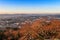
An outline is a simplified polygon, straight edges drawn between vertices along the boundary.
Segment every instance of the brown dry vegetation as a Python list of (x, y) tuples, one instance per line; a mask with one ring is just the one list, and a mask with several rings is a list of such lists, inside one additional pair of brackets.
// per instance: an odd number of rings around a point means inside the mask
[(49, 39), (53, 40), (56, 39), (60, 39), (60, 20), (55, 19), (51, 20), (48, 22), (44, 19), (44, 20), (39, 19), (37, 20), (33, 21), (35, 22), (30, 23), (29, 21), (24, 24), (22, 24), (21, 28), (16, 29), (18, 28), (14, 29), (16, 30), (9, 28), (11, 29), (6, 29), (5, 31), (1, 32), (0, 33), (0, 40), (40, 40)]

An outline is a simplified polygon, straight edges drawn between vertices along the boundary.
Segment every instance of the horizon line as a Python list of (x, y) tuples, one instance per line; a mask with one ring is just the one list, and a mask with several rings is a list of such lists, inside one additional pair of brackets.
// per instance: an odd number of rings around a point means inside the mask
[(0, 13), (1, 14), (60, 14), (60, 13)]

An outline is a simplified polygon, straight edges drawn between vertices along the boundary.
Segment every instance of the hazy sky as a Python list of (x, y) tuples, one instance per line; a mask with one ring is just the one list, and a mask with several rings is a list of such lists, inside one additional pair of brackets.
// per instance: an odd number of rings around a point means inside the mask
[(5, 14), (3, 13), (9, 13), (7, 14), (11, 13), (9, 14), (16, 13), (60, 13), (60, 0), (0, 0), (0, 15), (1, 13)]

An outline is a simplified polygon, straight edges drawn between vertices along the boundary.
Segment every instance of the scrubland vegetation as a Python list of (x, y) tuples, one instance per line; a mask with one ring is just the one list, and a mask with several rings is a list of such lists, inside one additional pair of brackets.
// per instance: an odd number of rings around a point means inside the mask
[(12, 28), (8, 27), (7, 26), (5, 30), (0, 30), (0, 40), (47, 40), (47, 39), (51, 40), (55, 40), (60, 39), (60, 19), (54, 19), (48, 20), (48, 18), (36, 18), (38, 19), (34, 19), (34, 21), (31, 21), (29, 20), (19, 24), (17, 28)]

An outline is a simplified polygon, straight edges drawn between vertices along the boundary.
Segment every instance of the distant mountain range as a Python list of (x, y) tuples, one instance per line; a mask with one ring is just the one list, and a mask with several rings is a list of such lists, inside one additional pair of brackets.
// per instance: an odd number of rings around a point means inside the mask
[(15, 17), (24, 16), (22, 17), (33, 16), (51, 16), (60, 17), (60, 14), (0, 14), (0, 18), (4, 18)]

